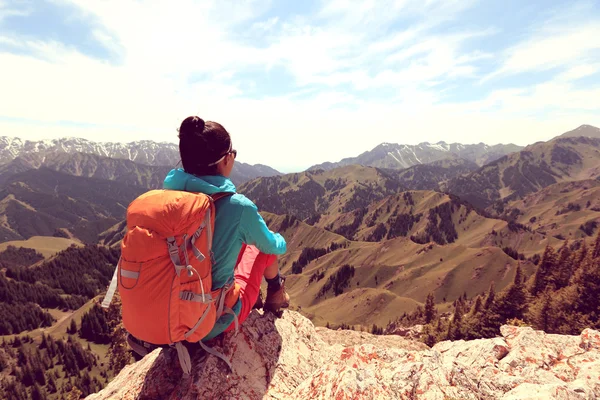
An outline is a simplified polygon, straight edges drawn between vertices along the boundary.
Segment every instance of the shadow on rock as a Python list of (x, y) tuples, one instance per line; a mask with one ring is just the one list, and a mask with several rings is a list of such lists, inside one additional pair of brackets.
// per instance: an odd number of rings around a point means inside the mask
[(175, 349), (157, 350), (139, 362), (144, 363), (148, 357), (156, 357), (145, 375), (142, 386), (135, 398), (140, 399), (202, 399), (206, 398), (235, 399), (243, 398), (262, 399), (267, 392), (279, 360), (283, 340), (275, 324), (276, 316), (271, 313), (262, 314), (254, 310), (241, 326), (238, 334), (230, 333), (206, 343), (210, 347), (224, 354), (231, 360), (234, 369), (230, 372), (225, 362), (199, 349), (192, 349), (192, 372), (188, 377), (182, 373)]

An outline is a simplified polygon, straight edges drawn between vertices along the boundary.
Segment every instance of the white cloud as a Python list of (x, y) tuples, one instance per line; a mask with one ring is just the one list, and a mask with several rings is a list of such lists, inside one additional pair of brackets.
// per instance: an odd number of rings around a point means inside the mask
[(267, 20), (254, 23), (251, 27), (251, 30), (255, 30), (261, 32), (268, 32), (272, 30), (277, 25), (279, 21), (279, 17), (273, 17)]
[(29, 15), (32, 11), (32, 5), (30, 1), (10, 2), (6, 0), (0, 0), (0, 24), (5, 19), (11, 17), (19, 16), (21, 17)]
[(593, 64), (584, 64), (575, 66), (558, 75), (556, 79), (560, 81), (572, 81), (584, 78), (590, 76), (594, 75), (600, 72), (600, 63)]
[[(460, 15), (474, 1), (326, 1), (313, 19), (300, 16), (286, 19), (266, 14), (271, 1), (179, 1), (177, 8), (167, 1), (99, 0), (54, 0), (77, 5), (81, 11), (70, 19), (92, 17), (100, 22), (92, 28), (94, 37), (116, 56), (111, 62), (87, 56), (71, 46), (41, 39), (37, 41), (0, 32), (0, 43), (21, 49), (20, 54), (1, 53), (0, 135), (17, 135), (27, 138), (78, 136), (104, 141), (126, 141), (144, 139), (176, 141), (176, 129), (182, 118), (196, 114), (222, 123), (231, 132), (243, 162), (262, 163), (286, 170), (355, 155), (384, 142), (418, 143), (423, 141), (514, 142), (521, 144), (548, 138), (584, 123), (600, 125), (599, 88), (577, 88), (577, 80), (598, 73), (598, 26), (591, 23), (567, 25), (556, 31), (543, 30), (509, 48), (503, 56), (471, 43), (498, 34), (496, 29), (457, 28), (441, 34), (436, 28)], [(449, 85), (457, 82), (455, 91), (468, 90), (483, 72), (481, 64), (500, 58), (499, 74), (508, 76), (523, 71), (559, 68), (559, 75), (544, 84), (492, 89), (469, 101), (447, 103)], [(246, 91), (258, 85), (246, 71), (267, 71), (278, 66), (291, 75), (291, 93), (251, 98)], [(59, 126), (62, 120), (93, 127)], [(412, 22), (394, 26), (398, 18)], [(248, 41), (249, 32), (261, 41)]]
[(600, 49), (600, 25), (598, 20), (582, 26), (567, 26), (544, 28), (533, 37), (505, 51), (506, 57), (500, 68), (485, 79), (486, 80), (502, 75), (509, 75), (527, 72), (543, 71), (568, 66), (573, 66), (585, 61), (594, 56), (594, 52)]

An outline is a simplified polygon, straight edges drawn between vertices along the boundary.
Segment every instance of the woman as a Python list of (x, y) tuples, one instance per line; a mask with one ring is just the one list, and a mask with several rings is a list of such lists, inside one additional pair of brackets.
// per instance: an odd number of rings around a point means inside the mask
[[(204, 122), (200, 117), (187, 117), (181, 124), (179, 131), (179, 148), (183, 169), (173, 169), (164, 180), (164, 189), (198, 192), (210, 195), (224, 193), (231, 194), (219, 198), (215, 203), (216, 208), (215, 229), (213, 242), (214, 264), (212, 268), (213, 291), (223, 287), (234, 274), (236, 285), (239, 289), (239, 299), (232, 308), (240, 323), (244, 321), (257, 301), (263, 275), (268, 283), (267, 294), (263, 309), (273, 311), (289, 307), (289, 297), (284, 288), (284, 280), (280, 275), (276, 256), (286, 253), (286, 242), (282, 236), (269, 230), (254, 204), (244, 196), (236, 193), (236, 188), (229, 178), (238, 152), (233, 149), (230, 136), (223, 126), (215, 122)], [(233, 316), (225, 313), (217, 322), (214, 328), (204, 340), (208, 340), (233, 327)]]

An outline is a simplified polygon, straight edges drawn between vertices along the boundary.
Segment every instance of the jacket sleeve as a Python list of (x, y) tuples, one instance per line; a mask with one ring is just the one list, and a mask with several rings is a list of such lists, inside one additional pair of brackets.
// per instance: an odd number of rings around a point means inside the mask
[(258, 212), (257, 207), (252, 203), (244, 206), (240, 223), (240, 229), (243, 242), (249, 245), (255, 245), (262, 253), (277, 255), (283, 255), (286, 251), (286, 240), (278, 233), (274, 233), (269, 230), (263, 218)]

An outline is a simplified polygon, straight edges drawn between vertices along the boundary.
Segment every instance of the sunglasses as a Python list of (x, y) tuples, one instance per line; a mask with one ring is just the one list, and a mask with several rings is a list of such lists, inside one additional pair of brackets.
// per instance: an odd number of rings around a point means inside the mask
[(232, 154), (233, 154), (233, 158), (236, 159), (237, 155), (237, 150), (233, 149), (230, 149), (230, 150), (222, 155), (216, 162), (209, 164), (208, 165), (208, 166), (212, 166), (217, 164), (221, 162), (227, 155)]

